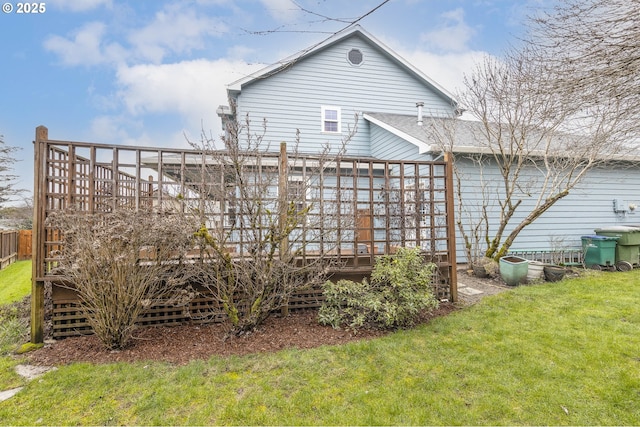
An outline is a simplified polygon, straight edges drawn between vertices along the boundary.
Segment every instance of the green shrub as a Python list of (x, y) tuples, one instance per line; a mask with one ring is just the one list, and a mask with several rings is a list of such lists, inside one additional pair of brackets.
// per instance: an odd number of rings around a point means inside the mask
[(356, 329), (364, 327), (386, 329), (413, 325), (423, 310), (436, 308), (438, 304), (433, 292), (432, 283), (435, 265), (425, 263), (418, 248), (412, 249), (401, 248), (396, 255), (383, 256), (377, 259), (370, 280), (355, 282), (348, 280), (340, 280), (335, 283), (330, 281), (324, 282), (323, 289), (325, 300), (319, 312), (319, 320), (321, 324), (330, 325), (335, 328), (343, 326)]

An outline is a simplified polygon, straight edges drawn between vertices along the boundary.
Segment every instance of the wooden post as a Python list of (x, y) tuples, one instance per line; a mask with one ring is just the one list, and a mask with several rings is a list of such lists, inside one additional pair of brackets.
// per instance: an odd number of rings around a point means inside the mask
[[(286, 149), (286, 142), (281, 142), (280, 146), (279, 167), (279, 183), (278, 187), (279, 201), (279, 230), (281, 237), (285, 230), (287, 219), (288, 203), (288, 191), (287, 187), (288, 179), (288, 161)], [(280, 240), (280, 245), (279, 249), (280, 257), (282, 258), (284, 253), (288, 250), (288, 239), (286, 237)]]
[(32, 248), (33, 255), (32, 268), (31, 320), (31, 342), (35, 344), (44, 342), (44, 283), (42, 279), (44, 275), (44, 235), (45, 231), (44, 222), (44, 208), (46, 192), (46, 142), (48, 138), (48, 129), (44, 126), (38, 126), (35, 133), (34, 150), (34, 188)]
[(457, 281), (456, 239), (454, 194), (453, 173), (453, 155), (449, 152), (444, 152), (445, 168), (445, 187), (447, 232), (448, 259), (449, 267), (450, 294), (452, 302), (458, 302)]
[[(279, 167), (278, 197), (279, 201), (279, 228), (280, 236), (279, 255), (281, 260), (285, 257), (285, 253), (289, 250), (288, 245), (288, 237), (283, 237), (286, 227), (288, 207), (288, 190), (287, 186), (288, 182), (288, 163), (286, 142), (281, 142), (280, 146)], [(283, 316), (288, 315), (288, 301), (285, 301), (281, 311)]]

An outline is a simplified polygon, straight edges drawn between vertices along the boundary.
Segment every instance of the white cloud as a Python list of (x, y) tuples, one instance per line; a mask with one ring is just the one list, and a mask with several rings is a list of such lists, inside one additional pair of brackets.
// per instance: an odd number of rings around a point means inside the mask
[[(63, 64), (73, 66), (83, 65), (90, 66), (105, 64), (119, 66), (125, 63), (146, 62), (160, 63), (168, 54), (188, 54), (191, 50), (204, 48), (211, 37), (220, 35), (228, 31), (228, 27), (218, 19), (199, 14), (185, 3), (172, 4), (157, 13), (149, 24), (139, 29), (131, 30), (128, 36), (128, 46), (108, 41), (117, 38), (122, 34), (113, 33), (110, 26), (102, 22), (88, 22), (65, 37), (58, 35), (51, 35), (44, 42), (45, 49), (58, 55)], [(118, 25), (113, 27), (119, 29)]]
[(89, 139), (93, 141), (97, 141), (110, 144), (114, 144), (139, 147), (155, 147), (188, 148), (188, 143), (185, 137), (185, 131), (179, 130), (167, 133), (165, 129), (157, 129), (151, 126), (145, 125), (144, 120), (140, 118), (134, 119), (125, 115), (102, 115), (94, 118), (91, 122), (89, 132)]
[(115, 116), (103, 115), (94, 118), (91, 122), (90, 127), (91, 135), (98, 140), (111, 143), (120, 143), (129, 139), (130, 139), (128, 130), (140, 130), (143, 128), (142, 123), (131, 120), (122, 116)]
[(471, 73), (475, 66), (486, 54), (485, 52), (473, 51), (445, 54), (439, 54), (426, 51), (415, 51), (402, 54), (407, 60), (438, 84), (454, 95), (462, 89), (463, 81), (463, 76)]
[(48, 0), (47, 5), (53, 6), (60, 9), (64, 10), (68, 10), (74, 12), (82, 12), (95, 9), (103, 6), (108, 7), (112, 7), (112, 0)]
[(109, 44), (105, 44), (104, 39), (107, 27), (104, 23), (98, 22), (91, 22), (84, 25), (77, 30), (68, 38), (56, 35), (49, 36), (44, 43), (45, 49), (55, 53), (59, 56), (63, 64), (73, 66), (83, 65), (90, 66), (105, 63), (122, 62), (126, 56), (126, 53), (122, 47), (115, 43)]
[(439, 51), (449, 51), (460, 52), (466, 50), (469, 42), (476, 32), (473, 28), (466, 24), (464, 17), (464, 9), (459, 8), (443, 13), (441, 16), (443, 23), (436, 29), (421, 34), (421, 41), (425, 43), (429, 48)]
[(219, 119), (216, 114), (217, 107), (228, 103), (225, 85), (242, 77), (256, 70), (258, 66), (250, 66), (243, 62), (225, 60), (209, 61), (204, 59), (161, 65), (148, 64), (118, 68), (117, 79), (119, 88), (118, 95), (131, 115), (142, 115), (151, 113), (166, 114), (164, 113), (178, 114), (184, 119), (186, 127), (199, 132), (202, 122), (207, 130), (211, 128), (216, 136), (221, 132)]
[(140, 29), (132, 32), (128, 38), (136, 53), (136, 57), (158, 63), (169, 53), (185, 54), (194, 49), (203, 48), (207, 37), (220, 35), (228, 31), (228, 26), (217, 19), (197, 14), (193, 7), (189, 7), (189, 4), (180, 3), (167, 6), (156, 14), (152, 22)]

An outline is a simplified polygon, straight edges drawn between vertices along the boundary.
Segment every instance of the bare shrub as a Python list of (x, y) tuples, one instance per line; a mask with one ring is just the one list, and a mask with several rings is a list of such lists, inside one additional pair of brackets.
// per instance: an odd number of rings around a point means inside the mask
[(202, 226), (196, 236), (201, 255), (198, 264), (200, 280), (224, 311), (229, 323), (230, 334), (238, 335), (256, 328), (274, 312), (287, 307), (291, 296), (299, 290), (321, 284), (325, 279), (329, 268), (337, 263), (335, 251), (340, 242), (339, 229), (343, 237), (353, 232), (352, 202), (340, 203), (334, 194), (324, 194), (318, 185), (324, 170), (337, 158), (326, 150), (304, 165), (294, 145), (288, 153), (283, 145), (279, 156), (269, 149), (260, 135), (252, 134), (247, 120), (246, 124), (229, 126), (227, 135), (223, 140), (224, 150), (216, 150), (213, 139), (204, 137), (198, 148), (206, 154), (202, 166), (201, 206), (197, 207)]
[(61, 231), (63, 238), (62, 245), (58, 255), (59, 260), (55, 273), (64, 276), (67, 287), (76, 291), (82, 309), (95, 333), (108, 349), (120, 349), (126, 346), (131, 338), (135, 325), (143, 310), (160, 302), (177, 301), (188, 292), (183, 286), (186, 279), (184, 257), (192, 243), (194, 229), (184, 216), (124, 209), (113, 212), (94, 214), (72, 211), (58, 212), (48, 219), (49, 225)]

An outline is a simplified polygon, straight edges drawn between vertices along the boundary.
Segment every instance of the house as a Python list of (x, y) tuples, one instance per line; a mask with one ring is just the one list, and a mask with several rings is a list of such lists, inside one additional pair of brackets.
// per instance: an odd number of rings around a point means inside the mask
[[(335, 278), (361, 278), (371, 273), (378, 255), (393, 253), (399, 247), (421, 247), (425, 256), (438, 265), (433, 287), (439, 299), (457, 300), (457, 283), (454, 235), (451, 163), (439, 156), (423, 156), (424, 146), (414, 138), (397, 137), (375, 119), (373, 112), (410, 116), (416, 120), (419, 108), (431, 117), (455, 116), (458, 107), (451, 95), (358, 26), (353, 27), (300, 54), (228, 86), (231, 104), (218, 110), (224, 124), (249, 122), (250, 132), (261, 132), (266, 121), (264, 141), (273, 151), (252, 157), (248, 152), (242, 163), (231, 160), (232, 151), (127, 146), (81, 142), (50, 140), (46, 126), (36, 128), (35, 152), (34, 251), (32, 342), (43, 341), (45, 283), (51, 283), (53, 337), (72, 336), (91, 328), (84, 317), (78, 314), (78, 297), (55, 272), (61, 233), (46, 221), (51, 214), (69, 207), (94, 215), (124, 209), (154, 208), (164, 213), (180, 212), (199, 216), (211, 235), (216, 233), (230, 260), (265, 252), (287, 250), (299, 265), (307, 265), (327, 254), (327, 272)], [(196, 298), (185, 307), (153, 306), (140, 320), (141, 324), (168, 324), (189, 321), (207, 321), (214, 317), (200, 314), (220, 309), (205, 296)], [(306, 212), (303, 218), (287, 236), (285, 245), (254, 245), (285, 224), (289, 208)], [(321, 289), (306, 290), (287, 301), (291, 309), (320, 306)], [(299, 132), (300, 138), (296, 153), (281, 149), (283, 140), (293, 146)], [(319, 156), (320, 146), (328, 145), (336, 156)], [(263, 192), (246, 194), (262, 186)], [(239, 179), (239, 169), (248, 180)]]
[(356, 130), (347, 147), (347, 155), (386, 159), (406, 159), (404, 148), (388, 144), (386, 139), (392, 136), (377, 121), (366, 113), (371, 112), (412, 116), (417, 120), (417, 103), (428, 116), (449, 117), (456, 113), (458, 104), (452, 95), (359, 26), (355, 26), (311, 48), (228, 85), (229, 106), (219, 106), (218, 113), (225, 127), (229, 120), (239, 120), (243, 122), (248, 115), (254, 130), (259, 129), (265, 119), (267, 127), (265, 141), (275, 147), (282, 141), (295, 141), (297, 129), (301, 135), (300, 151), (310, 153), (318, 152), (320, 147), (327, 143), (337, 147), (350, 132)]
[[(461, 107), (453, 96), (360, 27), (354, 26), (307, 50), (229, 85), (229, 106), (221, 106), (217, 111), (229, 134), (235, 122), (243, 125), (240, 141), (257, 132), (273, 153), (244, 162), (256, 183), (273, 182), (267, 202), (281, 206), (285, 195), (297, 198), (293, 208), (307, 210), (309, 216), (329, 217), (333, 230), (302, 223), (304, 233), (293, 235), (302, 242), (301, 258), (323, 253), (337, 256), (341, 275), (369, 275), (378, 254), (389, 254), (399, 246), (419, 247), (438, 264), (438, 296), (457, 300), (456, 261), (465, 261), (462, 240), (455, 237), (454, 202), (450, 152), (459, 166), (462, 200), (459, 209), (483, 201), (482, 181), (498, 182), (497, 168), (489, 161), (483, 171), (467, 155), (487, 152), (476, 132), (477, 123), (460, 120)], [(228, 161), (212, 159), (209, 152), (189, 149), (141, 147), (49, 140), (47, 127), (36, 128), (35, 152), (34, 251), (32, 342), (43, 341), (45, 283), (54, 282), (55, 253), (60, 244), (58, 231), (45, 224), (49, 214), (70, 207), (91, 213), (111, 212), (123, 207), (136, 208), (152, 206), (160, 210), (207, 213), (207, 228), (226, 233), (225, 250), (238, 256), (257, 250), (242, 237), (248, 227), (237, 226), (243, 215), (238, 209), (237, 176), (227, 173)], [(541, 252), (560, 247), (579, 248), (581, 237), (602, 226), (639, 223), (636, 206), (640, 202), (638, 157), (631, 153), (622, 153), (607, 164), (591, 171), (582, 183), (520, 234), (511, 248), (515, 251)], [(71, 291), (54, 283), (52, 292), (54, 337), (69, 336), (89, 327), (77, 313), (77, 298)], [(455, 137), (446, 154), (429, 131), (429, 126), (437, 121), (454, 125)], [(162, 306), (144, 323), (179, 323), (191, 319), (188, 315)], [(291, 145), (298, 140), (298, 154), (290, 159), (280, 151), (282, 141)], [(194, 301), (186, 310), (190, 313), (208, 309), (204, 301)], [(329, 160), (316, 155), (326, 146), (339, 155)], [(315, 294), (299, 299), (305, 308), (318, 301)], [(523, 206), (536, 199), (532, 188), (523, 200)], [(336, 227), (332, 217), (347, 220), (347, 227)], [(491, 222), (498, 217), (493, 205), (488, 212)], [(535, 177), (536, 168), (525, 171)]]
[[(443, 149), (426, 130), (428, 120), (459, 117), (462, 108), (453, 96), (361, 27), (353, 26), (304, 51), (230, 84), (227, 89), (230, 105), (218, 107), (218, 113), (224, 126), (235, 120), (248, 123), (254, 131), (266, 123), (264, 141), (276, 148), (281, 141), (295, 141), (299, 131), (300, 151), (315, 153), (326, 144), (337, 149), (346, 140), (346, 155), (385, 160), (435, 160), (443, 158)], [(589, 172), (581, 184), (520, 233), (511, 248), (515, 252), (545, 252), (563, 250), (573, 251), (568, 261), (578, 262), (582, 235), (591, 235), (597, 227), (640, 222), (640, 217), (635, 220), (635, 207), (640, 201), (640, 173), (636, 157), (630, 154), (616, 157), (614, 169), (608, 164)], [(449, 148), (457, 159), (462, 179), (461, 193), (466, 205), (481, 204), (482, 194), (480, 174), (487, 179), (499, 179), (497, 168), (490, 165), (481, 172), (475, 163), (467, 158), (469, 154), (487, 152), (473, 130), (477, 123), (455, 119), (456, 141)], [(523, 207), (515, 214), (514, 222), (519, 222), (537, 196), (533, 187), (530, 194), (521, 194)], [(495, 226), (499, 213), (496, 206), (489, 206), (491, 226)], [(457, 238), (457, 256), (459, 261), (465, 261), (462, 239)], [(530, 169), (532, 180), (536, 177), (536, 169)]]
[[(227, 89), (230, 106), (220, 106), (217, 110), (225, 130), (231, 124), (238, 123), (245, 128), (246, 134), (263, 133), (262, 144), (277, 150), (282, 140), (292, 145), (297, 141), (297, 152), (313, 154), (328, 146), (335, 154), (344, 148), (344, 155), (365, 160), (429, 161), (442, 158), (441, 154), (425, 156), (422, 152), (425, 144), (412, 137), (398, 138), (375, 116), (380, 112), (402, 116), (417, 123), (419, 114), (427, 114), (431, 117), (449, 117), (459, 112), (457, 101), (443, 88), (359, 26), (354, 26), (316, 45), (311, 48), (230, 84)], [(375, 243), (384, 240), (384, 215), (377, 215), (369, 209), (357, 209), (363, 215), (357, 219), (373, 225), (373, 236), (369, 238), (373, 252), (385, 252), (384, 245)], [(401, 214), (408, 218), (414, 217), (416, 212), (427, 208), (428, 203), (419, 203), (428, 187), (423, 181), (405, 184), (415, 187), (411, 194), (400, 197), (413, 206)], [(402, 226), (423, 228), (422, 236), (408, 236), (410, 240), (428, 241), (427, 225), (409, 223)], [(382, 174), (366, 185), (377, 188), (384, 185)], [(380, 168), (376, 173), (385, 174)]]

